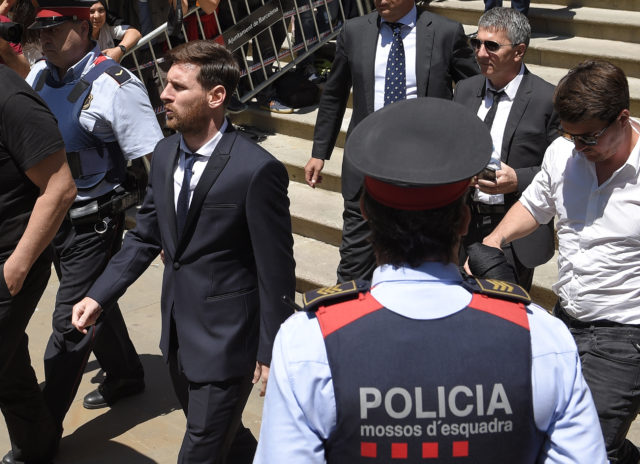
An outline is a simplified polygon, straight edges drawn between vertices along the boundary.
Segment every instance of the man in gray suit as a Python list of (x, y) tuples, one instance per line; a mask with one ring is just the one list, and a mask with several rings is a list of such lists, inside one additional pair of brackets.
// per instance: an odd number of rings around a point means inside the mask
[[(462, 81), (457, 85), (454, 100), (470, 108), (489, 126), (494, 144), (492, 160), (487, 169), (478, 176), (475, 193), (471, 201), (472, 220), (464, 243), (465, 247), (475, 242), (479, 242), (492, 231), (539, 171), (546, 148), (558, 135), (558, 120), (552, 102), (554, 86), (529, 72), (523, 61), (529, 42), (531, 30), (528, 20), (522, 13), (510, 8), (494, 8), (483, 14), (479, 21), (477, 34), (470, 41), (483, 74)], [(534, 233), (503, 248), (508, 261), (515, 267), (521, 285), (529, 290), (532, 282), (533, 268), (549, 260), (554, 254), (553, 225), (553, 221), (536, 229)]]
[[(452, 98), (452, 83), (479, 73), (461, 24), (416, 8), (414, 0), (375, 0), (376, 12), (346, 22), (337, 40), (337, 47), (332, 69), (321, 99), (315, 129), (312, 156), (305, 168), (305, 179), (312, 188), (320, 182), (324, 161), (329, 159), (339, 133), (350, 92), (353, 86), (353, 110), (348, 133), (369, 114), (392, 102), (385, 93), (385, 79), (390, 78), (390, 58), (400, 56), (402, 93), (396, 99), (423, 97)], [(340, 248), (341, 260), (337, 275), (340, 282), (356, 279), (370, 279), (375, 263), (373, 251), (368, 241), (369, 228), (360, 211), (359, 201), (363, 178), (348, 162), (343, 162), (342, 193), (345, 205), (342, 243)], [(401, 40), (400, 55), (393, 45)]]

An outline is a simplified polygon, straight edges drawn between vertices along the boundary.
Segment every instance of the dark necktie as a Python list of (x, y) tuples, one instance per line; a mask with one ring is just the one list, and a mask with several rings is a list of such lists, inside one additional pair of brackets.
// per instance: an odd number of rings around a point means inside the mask
[(405, 56), (401, 32), (402, 23), (387, 23), (393, 32), (393, 40), (390, 49), (387, 64), (385, 78), (384, 106), (406, 98), (406, 83), (405, 60)]
[(181, 188), (178, 196), (176, 213), (178, 237), (181, 236), (185, 225), (189, 206), (189, 197), (190, 185), (193, 173), (193, 166), (198, 156), (198, 153), (189, 153), (185, 152), (185, 159), (184, 174)]
[(497, 110), (498, 104), (501, 99), (505, 94), (505, 91), (497, 91), (490, 89), (486, 90), (493, 94), (493, 102), (491, 107), (485, 117), (484, 121), (488, 128), (491, 129)]

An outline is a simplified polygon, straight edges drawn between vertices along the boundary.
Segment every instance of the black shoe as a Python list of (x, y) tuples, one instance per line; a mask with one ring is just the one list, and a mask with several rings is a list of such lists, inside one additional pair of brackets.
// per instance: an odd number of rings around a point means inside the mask
[(87, 409), (98, 409), (111, 406), (116, 403), (119, 399), (141, 393), (145, 387), (144, 379), (122, 379), (120, 380), (103, 382), (97, 389), (87, 394), (83, 400), (83, 406)]
[(2, 464), (20, 464), (21, 461), (16, 461), (13, 456), (13, 452), (11, 451), (10, 451), (3, 457), (2, 462)]

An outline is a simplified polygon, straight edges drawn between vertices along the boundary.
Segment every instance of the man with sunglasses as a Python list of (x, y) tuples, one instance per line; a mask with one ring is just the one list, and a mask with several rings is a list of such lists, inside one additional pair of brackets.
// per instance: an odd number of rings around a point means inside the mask
[(559, 298), (553, 312), (571, 329), (581, 357), (583, 373), (593, 395), (610, 461), (618, 463), (637, 463), (640, 455), (636, 447), (625, 437), (640, 408), (640, 281), (640, 124), (630, 118), (628, 84), (623, 70), (605, 61), (586, 61), (573, 68), (559, 83), (554, 96), (554, 107), (559, 115), (563, 137), (553, 142), (547, 150), (541, 170), (527, 189), (498, 226), (483, 242), (487, 245), (499, 247), (531, 232), (541, 223), (547, 222), (557, 215), (559, 280), (553, 287)]
[[(494, 149), (488, 168), (479, 175), (475, 184), (476, 188), (470, 202), (472, 217), (468, 235), (464, 238), (463, 263), (467, 246), (480, 241), (493, 230), (539, 171), (545, 150), (558, 135), (557, 115), (553, 110), (553, 85), (530, 73), (523, 62), (531, 34), (530, 24), (526, 17), (518, 11), (508, 8), (495, 8), (483, 14), (479, 21), (477, 35), (470, 39), (482, 74), (462, 81), (457, 85), (454, 100), (475, 112), (490, 128)], [(553, 221), (549, 221), (526, 238), (505, 246), (503, 250), (507, 259), (515, 267), (520, 285), (529, 290), (533, 279), (534, 268), (548, 261), (554, 254)]]

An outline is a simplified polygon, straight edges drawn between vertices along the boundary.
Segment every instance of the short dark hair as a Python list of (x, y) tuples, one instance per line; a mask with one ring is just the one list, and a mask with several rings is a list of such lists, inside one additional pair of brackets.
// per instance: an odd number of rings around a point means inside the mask
[(463, 216), (462, 212), (466, 204), (467, 194), (450, 204), (437, 209), (414, 211), (396, 209), (383, 205), (371, 197), (365, 190), (363, 194), (363, 211), (367, 218), (371, 231), (371, 240), (379, 265), (386, 264), (397, 266), (407, 264), (412, 267), (416, 267), (426, 261), (452, 262), (454, 246), (459, 243), (459, 229)]
[(619, 115), (622, 110), (629, 108), (630, 103), (628, 82), (623, 70), (607, 61), (588, 60), (582, 62), (569, 71), (567, 75), (562, 78), (555, 91), (554, 98), (554, 107), (561, 120), (574, 123), (594, 119), (611, 122)]
[(207, 40), (198, 40), (185, 43), (168, 51), (165, 58), (170, 66), (175, 63), (190, 63), (200, 65), (200, 71), (196, 79), (204, 89), (209, 90), (218, 85), (222, 85), (226, 91), (225, 105), (227, 104), (237, 86), (240, 76), (240, 69), (231, 52), (223, 46), (213, 41)]

